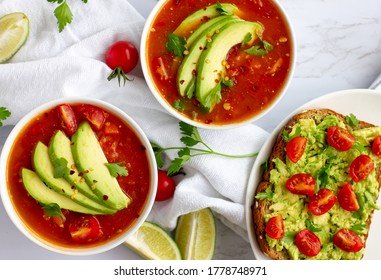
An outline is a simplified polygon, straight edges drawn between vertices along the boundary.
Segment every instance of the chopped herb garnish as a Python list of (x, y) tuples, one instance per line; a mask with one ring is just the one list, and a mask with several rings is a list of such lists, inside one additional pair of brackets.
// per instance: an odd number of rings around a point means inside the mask
[(123, 164), (119, 162), (120, 163), (107, 163), (105, 164), (109, 171), (111, 176), (113, 177), (122, 176), (128, 176), (128, 171), (125, 166), (121, 165)]
[(249, 31), (245, 36), (241, 44), (241, 48), (242, 47), (246, 44), (252, 40), (252, 35)]
[(308, 229), (313, 232), (320, 232), (322, 229), (317, 226), (314, 222), (309, 219), (307, 219), (305, 223), (307, 228)]
[(282, 133), (282, 138), (287, 142), (288, 142), (294, 138), (301, 135), (301, 130), (300, 126), (297, 126), (295, 130), (295, 132), (291, 137), (290, 134), (285, 130), (283, 130)]
[(350, 113), (350, 114), (346, 116), (346, 122), (352, 127), (354, 127), (358, 125), (359, 123), (359, 121), (354, 114)]
[[(221, 153), (215, 151), (207, 144), (204, 141), (201, 137), (197, 128), (191, 125), (184, 122), (179, 122), (179, 126), (182, 136), (180, 140), (186, 146), (180, 147), (168, 147), (164, 148), (155, 143), (151, 143), (155, 156), (158, 167), (162, 168), (164, 164), (163, 155), (166, 151), (171, 150), (178, 150), (177, 157), (173, 159), (167, 171), (167, 175), (171, 176), (178, 173), (182, 167), (190, 158), (203, 155), (214, 155), (226, 157), (231, 158), (240, 158), (253, 157), (257, 156), (257, 152), (248, 154), (238, 155), (232, 155)], [(203, 148), (198, 148), (194, 146), (199, 145), (205, 146)]]
[(365, 146), (360, 143), (360, 142), (357, 141), (354, 143), (352, 148), (355, 149), (361, 153), (364, 153), (366, 150)]
[(63, 214), (59, 205), (55, 203), (48, 204), (44, 204), (40, 203), (42, 207), (45, 211), (44, 214), (49, 217), (55, 216), (66, 217)]
[(195, 90), (196, 86), (196, 76), (193, 76), (189, 84), (186, 89), (185, 94), (190, 100), (194, 95)]
[(223, 79), (222, 80), (222, 84), (225, 86), (230, 88), (234, 86), (234, 81), (230, 79), (227, 80)]
[(267, 171), (269, 167), (269, 163), (267, 159), (266, 161), (261, 164), (260, 166), (261, 170), (265, 172), (266, 171)]
[(251, 47), (248, 49), (247, 49), (243, 51), (251, 55), (260, 56), (266, 55), (267, 53), (273, 49), (273, 45), (268, 42), (264, 40), (262, 40), (259, 36), (260, 43)]
[(58, 158), (52, 161), (52, 162), (54, 169), (53, 174), (54, 178), (65, 178), (69, 176), (70, 171), (67, 160), (63, 158)]
[(259, 192), (255, 197), (256, 199), (263, 200), (267, 200), (271, 201), (274, 195), (274, 193), (271, 188), (267, 188), (264, 192)]
[(217, 9), (216, 7), (217, 12), (218, 12), (222, 15), (227, 15), (231, 14), (230, 12), (225, 9), (221, 3), (217, 2)]
[(204, 107), (208, 109), (208, 112), (217, 102), (217, 104), (221, 101), (222, 97), (221, 92), (221, 82), (219, 82), (208, 94), (205, 99), (204, 106)]
[(181, 111), (185, 110), (185, 105), (180, 101), (182, 100), (178, 99), (176, 100), (172, 103), (172, 107), (174, 107), (176, 109)]
[(355, 224), (357, 225), (353, 225), (350, 229), (355, 232), (355, 233), (360, 235), (362, 234), (366, 234), (367, 225), (365, 224)]
[(11, 114), (10, 110), (9, 112), (5, 107), (0, 107), (0, 127), (3, 126), (3, 122), (2, 121), (6, 120)]
[(172, 33), (168, 35), (168, 39), (166, 44), (166, 48), (168, 51), (169, 52), (173, 52), (176, 56), (181, 57), (185, 56), (184, 55), (184, 51), (186, 50), (185, 44), (187, 43), (186, 38), (179, 36), (173, 33)]

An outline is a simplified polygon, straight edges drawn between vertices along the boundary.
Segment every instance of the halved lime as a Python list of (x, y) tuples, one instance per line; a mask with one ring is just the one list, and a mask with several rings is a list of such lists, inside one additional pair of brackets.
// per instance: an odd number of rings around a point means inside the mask
[(14, 12), (6, 15), (0, 18), (0, 63), (5, 62), (12, 58), (25, 42), (28, 37), (29, 31), (29, 20), (25, 14), (20, 12)]
[(177, 224), (175, 235), (175, 240), (178, 245), (183, 258), (187, 260), (209, 260), (213, 258), (215, 249), (216, 235), (216, 227), (214, 215), (209, 208), (206, 208), (198, 211), (189, 213), (180, 217)]
[(144, 258), (152, 260), (182, 260), (181, 256), (180, 251), (178, 247), (172, 238), (163, 228), (156, 224), (149, 222), (145, 221), (139, 229), (123, 243), (130, 248), (138, 254)]

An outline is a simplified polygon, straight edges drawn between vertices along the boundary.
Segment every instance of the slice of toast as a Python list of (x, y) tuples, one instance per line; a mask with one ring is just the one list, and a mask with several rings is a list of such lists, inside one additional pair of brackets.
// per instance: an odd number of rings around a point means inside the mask
[[(265, 227), (266, 229), (265, 215), (271, 212), (270, 207), (272, 203), (266, 199), (259, 200), (261, 199), (254, 198), (254, 202), (252, 206), (252, 210), (254, 230), (259, 247), (263, 253), (274, 259), (284, 260), (285, 259), (291, 259), (288, 253), (284, 248), (282, 251), (278, 251), (271, 247), (269, 245), (266, 239), (266, 234)], [(309, 119), (313, 118), (318, 125), (326, 116), (335, 116), (340, 120), (346, 124), (348, 130), (351, 131), (370, 127), (374, 127), (374, 125), (363, 121), (360, 121), (355, 127), (351, 127), (346, 121), (346, 117), (336, 112), (329, 109), (314, 109), (310, 110), (304, 111), (292, 117), (289, 122), (285, 125), (284, 130), (289, 133), (290, 133), (294, 125), (301, 119)], [(255, 195), (264, 191), (269, 188), (273, 190), (274, 186), (270, 182), (270, 172), (276, 167), (273, 161), (276, 157), (285, 162), (287, 157), (285, 148), (287, 143), (282, 136), (282, 130), (277, 137), (274, 144), (270, 155), (268, 159), (268, 169), (263, 173), (262, 178), (256, 189)], [(381, 184), (381, 165), (376, 167), (376, 177), (380, 187)], [(373, 210), (367, 221), (367, 225), (369, 230)], [(365, 242), (368, 235), (364, 235)]]

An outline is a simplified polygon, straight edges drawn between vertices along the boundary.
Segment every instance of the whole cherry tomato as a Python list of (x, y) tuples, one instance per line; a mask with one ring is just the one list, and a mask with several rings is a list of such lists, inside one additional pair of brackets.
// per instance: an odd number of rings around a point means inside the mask
[(352, 179), (356, 182), (358, 182), (367, 178), (370, 173), (374, 168), (374, 164), (371, 158), (367, 155), (362, 154), (352, 161), (352, 162), (349, 168), (349, 173)]
[(295, 244), (301, 253), (309, 257), (313, 257), (319, 254), (319, 253), (321, 249), (321, 243), (319, 238), (311, 231), (307, 229), (305, 229), (298, 232), (295, 238)]
[(305, 174), (299, 173), (301, 174), (296, 174), (289, 178), (286, 183), (286, 187), (290, 192), (294, 194), (311, 196), (314, 195), (316, 183), (315, 179), (309, 174)]
[(164, 170), (158, 170), (158, 182), (157, 191), (155, 199), (155, 201), (163, 201), (173, 197), (175, 191), (176, 185), (175, 181), (170, 177), (167, 174)]
[(302, 136), (298, 136), (293, 138), (287, 143), (286, 148), (286, 152), (289, 159), (294, 163), (296, 163), (303, 155), (306, 147), (307, 141), (308, 140), (304, 137)]
[(345, 229), (341, 229), (333, 236), (333, 240), (334, 245), (338, 247), (342, 250), (348, 252), (357, 252), (361, 250), (364, 246), (363, 242), (359, 236), (356, 233), (349, 229), (343, 228)]
[(348, 211), (356, 211), (360, 208), (357, 197), (350, 183), (344, 185), (338, 193), (338, 201), (340, 206), (344, 209)]
[(280, 213), (279, 215), (271, 217), (268, 221), (265, 229), (266, 233), (270, 238), (278, 240), (283, 238), (284, 234), (284, 225), (283, 221), (282, 216)]
[(138, 63), (139, 59), (139, 54), (137, 49), (131, 42), (125, 41), (118, 41), (111, 46), (107, 51), (105, 60), (107, 65), (114, 71), (109, 75), (108, 80), (118, 77), (119, 83), (122, 77), (124, 81), (129, 80), (125, 75), (134, 69)]
[(379, 157), (381, 157), (381, 136), (377, 136), (374, 140), (372, 144), (372, 150), (373, 154), (374, 154)]
[(332, 126), (328, 128), (327, 135), (327, 140), (329, 145), (336, 149), (340, 151), (346, 151), (352, 148), (352, 147), (355, 142), (355, 137), (347, 130), (343, 128), (336, 126)]
[(334, 205), (336, 203), (337, 199), (336, 195), (329, 189), (325, 188), (321, 188), (317, 193), (310, 197), (309, 198), (309, 209), (312, 214), (317, 216), (322, 215), (329, 211)]
[(93, 216), (81, 216), (81, 217), (75, 220), (70, 222), (69, 227), (69, 231), (73, 240), (79, 243), (87, 243), (95, 241), (103, 234), (101, 228), (100, 224), (97, 218)]

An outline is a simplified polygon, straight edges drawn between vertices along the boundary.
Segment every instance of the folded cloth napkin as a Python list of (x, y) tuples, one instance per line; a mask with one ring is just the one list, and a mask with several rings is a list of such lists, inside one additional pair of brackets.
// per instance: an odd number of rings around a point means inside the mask
[[(151, 141), (163, 147), (177, 146), (181, 145), (178, 121), (164, 111), (149, 91), (139, 65), (129, 76), (134, 80), (119, 88), (117, 81), (107, 81), (107, 77), (111, 71), (104, 62), (104, 56), (107, 49), (112, 43), (121, 40), (129, 40), (139, 47), (144, 20), (126, 0), (90, 1), (86, 4), (79, 1), (71, 1), (70, 6), (74, 15), (73, 22), (59, 34), (53, 11), (56, 4), (38, 0), (2, 0), (0, 4), (0, 16), (13, 12), (24, 12), (30, 20), (30, 32), (27, 42), (8, 63), (0, 65), (0, 106), (5, 106), (12, 112), (12, 116), (4, 123), (13, 125), (30, 110), (47, 101), (67, 96), (83, 96), (97, 98), (111, 103), (122, 109), (138, 123)], [(186, 175), (175, 177), (178, 183), (174, 197), (168, 201), (156, 202), (148, 220), (156, 222), (169, 230), (174, 229), (178, 216), (207, 207), (211, 208), (221, 220), (244, 238), (246, 238), (246, 231), (244, 207), (247, 181), (255, 158), (231, 159), (214, 156), (202, 156), (192, 159), (183, 167)], [(250, 124), (242, 127), (225, 131), (199, 130), (203, 139), (216, 151), (232, 154), (244, 154), (258, 151), (269, 133), (254, 125)], [(167, 162), (176, 157), (176, 151), (167, 154)]]

